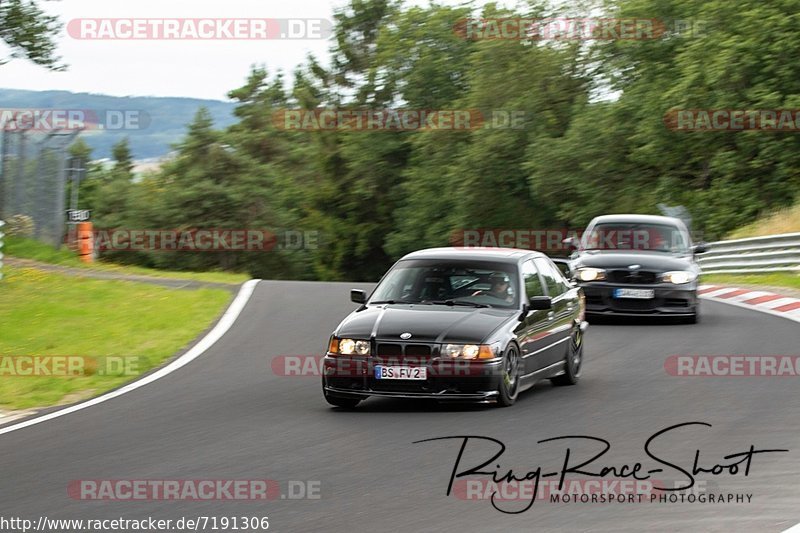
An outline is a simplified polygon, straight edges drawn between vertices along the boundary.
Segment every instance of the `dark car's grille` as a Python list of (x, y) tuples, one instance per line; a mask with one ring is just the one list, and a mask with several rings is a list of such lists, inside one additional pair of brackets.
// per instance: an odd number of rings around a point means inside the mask
[(658, 282), (658, 277), (657, 272), (633, 270), (612, 270), (607, 273), (607, 281), (614, 283), (639, 284), (652, 284)]
[(647, 311), (655, 309), (659, 306), (658, 300), (651, 299), (649, 300), (623, 299), (615, 299), (613, 305), (616, 310), (623, 311)]
[(408, 356), (426, 357), (431, 355), (431, 348), (429, 345), (417, 344), (407, 344), (405, 347), (405, 355)]
[(403, 346), (399, 344), (390, 344), (382, 343), (377, 345), (377, 354), (379, 357), (396, 356), (403, 356)]
[(377, 348), (377, 357), (396, 357), (400, 356), (419, 357), (430, 357), (433, 352), (432, 346), (427, 344), (409, 343), (398, 344), (394, 343), (378, 343)]

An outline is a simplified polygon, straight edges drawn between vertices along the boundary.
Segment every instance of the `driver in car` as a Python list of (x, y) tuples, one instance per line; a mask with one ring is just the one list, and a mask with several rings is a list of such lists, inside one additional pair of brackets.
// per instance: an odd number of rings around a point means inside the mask
[(490, 281), (491, 287), (488, 291), (480, 290), (471, 295), (474, 296), (488, 295), (510, 303), (513, 302), (513, 298), (509, 293), (509, 282), (508, 277), (506, 274), (499, 272), (493, 272), (490, 277)]

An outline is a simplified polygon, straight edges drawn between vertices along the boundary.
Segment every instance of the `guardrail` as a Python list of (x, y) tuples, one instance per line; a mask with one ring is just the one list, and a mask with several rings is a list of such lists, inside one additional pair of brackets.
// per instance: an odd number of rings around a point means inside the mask
[(795, 271), (800, 272), (800, 233), (792, 233), (714, 242), (708, 243), (708, 252), (696, 256), (704, 274), (739, 273), (787, 272)]

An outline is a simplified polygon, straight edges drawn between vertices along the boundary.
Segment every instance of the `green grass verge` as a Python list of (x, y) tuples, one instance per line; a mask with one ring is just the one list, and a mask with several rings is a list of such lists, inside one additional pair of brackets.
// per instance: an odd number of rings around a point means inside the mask
[(777, 287), (785, 287), (795, 289), (800, 289), (800, 273), (782, 272), (776, 272), (774, 273), (746, 274), (723, 274), (703, 275), (701, 279), (703, 283), (707, 283), (727, 285), (759, 285)]
[(81, 263), (75, 253), (63, 247), (58, 250), (47, 244), (31, 239), (8, 236), (4, 238), (5, 244), (3, 250), (5, 254), (11, 257), (34, 260), (46, 263), (78, 268), (118, 273), (122, 275), (138, 275), (162, 278), (172, 278), (199, 281), (240, 284), (251, 278), (248, 274), (216, 271), (204, 272), (170, 271), (134, 266), (116, 264), (99, 261), (92, 264)]
[[(30, 268), (16, 268), (4, 266), (4, 278), (0, 284), (0, 356), (37, 355), (62, 355), (93, 357), (126, 357), (130, 367), (141, 373), (160, 365), (193, 340), (219, 316), (232, 297), (229, 291), (221, 289), (178, 290), (143, 283), (91, 279), (44, 272)], [(11, 376), (8, 367), (0, 376), (0, 409), (21, 409), (61, 404), (96, 395), (136, 378), (121, 372), (64, 377), (33, 377)]]
[(800, 202), (791, 207), (783, 209), (764, 215), (754, 222), (746, 226), (740, 228), (730, 234), (727, 238), (732, 239), (744, 238), (779, 234), (800, 232)]

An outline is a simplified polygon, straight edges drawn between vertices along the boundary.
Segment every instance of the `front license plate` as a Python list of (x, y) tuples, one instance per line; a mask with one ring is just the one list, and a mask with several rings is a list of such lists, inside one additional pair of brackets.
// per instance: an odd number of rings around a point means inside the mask
[(618, 288), (614, 290), (613, 294), (615, 298), (642, 299), (653, 299), (655, 295), (654, 289), (638, 289)]
[(375, 367), (375, 379), (382, 379), (409, 380), (427, 380), (427, 367), (421, 367), (386, 366), (377, 365)]

